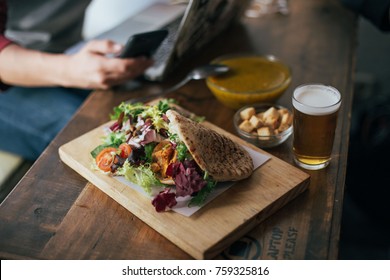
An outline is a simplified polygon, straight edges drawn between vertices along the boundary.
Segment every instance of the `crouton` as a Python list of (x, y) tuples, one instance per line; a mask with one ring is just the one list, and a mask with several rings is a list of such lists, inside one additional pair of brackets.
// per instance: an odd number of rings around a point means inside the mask
[(265, 125), (273, 129), (275, 129), (279, 127), (280, 123), (279, 119), (277, 118), (269, 117), (265, 119), (264, 122)]
[(273, 129), (272, 131), (269, 127), (265, 126), (263, 127), (262, 127), (258, 129), (257, 128), (257, 132), (258, 136), (263, 137), (267, 137), (273, 135)]
[(242, 120), (249, 120), (252, 116), (256, 114), (255, 108), (253, 107), (249, 107), (240, 112), (240, 116)]
[(251, 133), (255, 128), (248, 120), (244, 120), (239, 126), (239, 129), (248, 133)]
[(249, 121), (254, 128), (258, 128), (264, 125), (262, 120), (260, 119), (255, 115), (253, 115), (249, 120)]
[(281, 124), (277, 129), (279, 133), (280, 133), (288, 129), (290, 126), (286, 124)]
[(292, 123), (293, 119), (293, 115), (290, 113), (288, 112), (281, 115), (281, 125), (284, 124), (288, 126), (290, 126)]
[(266, 119), (278, 119), (279, 117), (279, 113), (277, 109), (274, 108), (276, 107), (271, 107), (266, 111), (265, 110), (264, 114), (263, 118)]

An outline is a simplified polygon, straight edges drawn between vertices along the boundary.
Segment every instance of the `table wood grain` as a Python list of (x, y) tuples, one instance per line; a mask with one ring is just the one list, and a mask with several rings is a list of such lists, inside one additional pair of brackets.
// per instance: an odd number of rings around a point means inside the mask
[[(216, 38), (200, 52), (178, 67), (165, 83), (144, 83), (142, 87), (131, 91), (119, 88), (108, 91), (96, 91), (91, 94), (70, 122), (56, 137), (0, 206), (0, 259), (190, 259), (191, 257), (68, 167), (58, 157), (58, 147), (106, 122), (114, 106), (127, 99), (168, 87), (183, 78), (190, 69), (225, 54), (250, 52), (275, 55), (292, 68), (292, 84), (277, 102), (291, 109), (291, 93), (296, 86), (307, 83), (320, 83), (329, 84), (340, 90), (343, 99), (337, 126), (332, 162), (326, 169), (318, 171), (306, 171), (312, 176), (308, 190), (267, 219), (254, 229), (235, 241), (219, 255), (216, 259), (337, 259), (347, 158), (357, 35), (356, 17), (336, 0), (289, 1), (290, 14), (286, 16), (276, 14), (254, 19), (246, 18)], [(176, 98), (182, 106), (195, 113), (206, 117), (208, 121), (234, 134), (232, 122), (234, 111), (220, 104), (213, 96), (202, 81), (193, 81), (169, 96)], [(285, 144), (266, 151), (293, 165), (291, 137)]]

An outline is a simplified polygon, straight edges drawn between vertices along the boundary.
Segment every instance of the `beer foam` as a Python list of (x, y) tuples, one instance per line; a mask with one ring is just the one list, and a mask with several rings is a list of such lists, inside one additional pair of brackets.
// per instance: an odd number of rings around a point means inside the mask
[(338, 90), (332, 87), (318, 84), (319, 85), (304, 85), (296, 88), (293, 94), (293, 100), (292, 102), (294, 107), (301, 112), (310, 115), (322, 115), (331, 114), (337, 111), (341, 104), (341, 96)]

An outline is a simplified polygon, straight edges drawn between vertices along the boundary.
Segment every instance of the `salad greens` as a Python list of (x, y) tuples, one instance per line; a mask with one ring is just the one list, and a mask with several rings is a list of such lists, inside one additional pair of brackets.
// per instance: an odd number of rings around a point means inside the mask
[(117, 175), (122, 175), (128, 180), (142, 187), (145, 191), (147, 193), (151, 195), (153, 192), (152, 188), (155, 186), (164, 186), (155, 176), (153, 172), (150, 168), (148, 164), (136, 166), (130, 164), (129, 161), (125, 161), (124, 165), (117, 170)]
[[(96, 147), (91, 153), (96, 162), (95, 166), (101, 169), (114, 175), (123, 176), (128, 180), (140, 186), (149, 194), (153, 196), (152, 204), (158, 212), (172, 208), (177, 203), (176, 196), (190, 196), (189, 206), (202, 205), (208, 196), (216, 186), (216, 182), (200, 169), (184, 143), (169, 126), (169, 121), (165, 114), (170, 109), (174, 109), (174, 99), (165, 99), (154, 105), (122, 103), (114, 109), (111, 119), (116, 121), (110, 126), (108, 134), (102, 138), (102, 144)], [(192, 115), (192, 119), (202, 121), (202, 118)], [(105, 169), (99, 167), (103, 165)]]
[(98, 146), (93, 150), (91, 152), (92, 157), (95, 158), (104, 148), (111, 147), (120, 147), (118, 146), (126, 141), (125, 133), (120, 131), (118, 132), (111, 132), (102, 138), (103, 144), (102, 144)]

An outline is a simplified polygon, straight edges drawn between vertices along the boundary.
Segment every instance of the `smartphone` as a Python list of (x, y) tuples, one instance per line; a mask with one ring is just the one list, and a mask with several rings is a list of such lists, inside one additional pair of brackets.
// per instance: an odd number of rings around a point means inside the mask
[(142, 56), (151, 57), (155, 52), (158, 48), (162, 42), (168, 35), (168, 30), (157, 30), (154, 31), (136, 34), (131, 36), (128, 40), (122, 52), (117, 56), (121, 58), (126, 58)]

